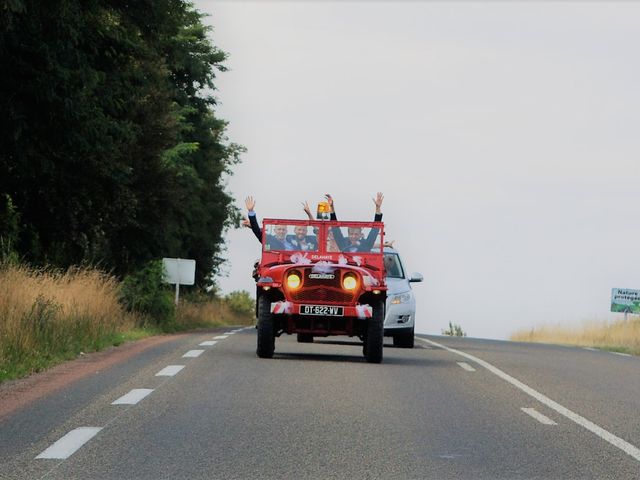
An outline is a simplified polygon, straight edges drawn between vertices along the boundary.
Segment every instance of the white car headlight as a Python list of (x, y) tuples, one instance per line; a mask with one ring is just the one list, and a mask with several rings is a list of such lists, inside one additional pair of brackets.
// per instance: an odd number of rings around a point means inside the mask
[(409, 302), (411, 298), (411, 292), (401, 294), (397, 295), (391, 297), (391, 304), (399, 304)]

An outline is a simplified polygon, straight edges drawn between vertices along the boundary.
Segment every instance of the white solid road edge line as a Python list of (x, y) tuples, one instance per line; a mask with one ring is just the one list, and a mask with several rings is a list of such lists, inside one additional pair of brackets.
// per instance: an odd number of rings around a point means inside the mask
[(74, 453), (99, 432), (103, 428), (99, 427), (80, 427), (69, 432), (36, 457), (36, 459), (66, 459)]
[(416, 337), (419, 340), (446, 350), (466, 358), (482, 366), (499, 377), (516, 387), (550, 408), (588, 430), (607, 442), (623, 451), (638, 461), (640, 461), (640, 449), (604, 429), (585, 418), (554, 401), (487, 362), (467, 353), (453, 349), (427, 339)]
[(173, 376), (175, 375), (184, 368), (184, 365), (171, 365), (166, 367), (157, 373), (156, 374), (155, 376)]
[(466, 362), (456, 362), (460, 367), (467, 371), (471, 372), (475, 372), (476, 370)]
[(111, 405), (134, 405), (153, 392), (153, 389), (133, 389), (128, 393), (111, 403)]
[(538, 412), (533, 408), (528, 408), (522, 407), (521, 410), (529, 415), (541, 423), (545, 425), (557, 425), (557, 423), (544, 415)]

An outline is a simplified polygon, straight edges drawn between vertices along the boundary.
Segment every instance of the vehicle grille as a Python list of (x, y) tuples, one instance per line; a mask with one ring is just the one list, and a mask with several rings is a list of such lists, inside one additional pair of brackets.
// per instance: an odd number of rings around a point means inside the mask
[(301, 290), (291, 293), (291, 300), (298, 303), (302, 302), (315, 303), (353, 303), (355, 294), (322, 287), (307, 288), (303, 287)]
[(332, 279), (312, 279), (308, 278), (309, 270), (304, 270), (304, 282), (302, 288), (296, 291), (288, 291), (291, 301), (298, 303), (304, 302), (307, 303), (334, 303), (351, 304), (355, 303), (355, 297), (359, 290), (351, 291), (346, 291), (342, 289), (340, 282), (340, 277), (339, 272), (336, 272), (336, 278)]

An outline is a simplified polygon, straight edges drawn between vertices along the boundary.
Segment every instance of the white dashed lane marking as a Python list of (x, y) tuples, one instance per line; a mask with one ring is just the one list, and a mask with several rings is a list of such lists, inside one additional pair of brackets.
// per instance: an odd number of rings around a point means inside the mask
[[(36, 459), (57, 459), (62, 460), (66, 459), (79, 449), (99, 432), (102, 430), (102, 427), (80, 427), (69, 432), (36, 457)], [(133, 390), (114, 401), (111, 405), (135, 405), (155, 390), (151, 389), (133, 389)], [(185, 365), (169, 365), (158, 372), (155, 376), (163, 376), (170, 377), (175, 375), (183, 369)], [(210, 341), (205, 341), (199, 344), (201, 346), (212, 346), (216, 344), (218, 340), (226, 339), (230, 335), (243, 330), (243, 327), (215, 337)], [(205, 350), (200, 349), (187, 351), (182, 358), (194, 358), (200, 356)]]
[(467, 371), (471, 372), (475, 372), (476, 370), (472, 366), (465, 362), (456, 362), (460, 367)]
[(606, 430), (582, 416), (574, 412), (525, 384), (489, 363), (479, 358), (465, 352), (457, 350), (427, 339), (416, 337), (419, 340), (426, 343), (443, 349), (472, 361), (483, 367), (489, 371), (540, 402), (541, 403), (596, 435), (603, 440), (618, 448), (626, 453), (636, 460), (640, 462), (640, 449), (621, 438)]
[(171, 365), (166, 367), (157, 373), (156, 372), (156, 376), (173, 376), (175, 375), (184, 368), (184, 365)]
[(182, 357), (185, 358), (195, 358), (201, 355), (205, 350), (199, 349), (195, 350), (191, 350), (185, 353)]
[(520, 409), (541, 423), (545, 425), (557, 425), (557, 423), (544, 415), (538, 412), (533, 408), (524, 408), (524, 407)]
[(112, 403), (112, 405), (132, 405), (136, 404), (152, 392), (153, 392), (153, 389), (134, 389), (129, 392)]
[(71, 431), (61, 438), (48, 448), (36, 457), (36, 459), (66, 459), (74, 453), (99, 432), (103, 428), (99, 427), (81, 427)]
[[(37, 456), (36, 459), (56, 459), (63, 460), (68, 458), (102, 430), (102, 427), (80, 427), (69, 432)], [(114, 401), (111, 405), (135, 405), (155, 390), (151, 389), (133, 389), (133, 390)], [(183, 369), (185, 365), (169, 365), (158, 372), (155, 376), (163, 376), (170, 377), (175, 375)], [(205, 341), (199, 344), (201, 346), (212, 346), (216, 344), (218, 340), (226, 339), (230, 335), (234, 334), (243, 329), (238, 329), (215, 337), (210, 341)], [(201, 349), (187, 351), (182, 358), (195, 358), (201, 355), (205, 351)]]
[(620, 356), (631, 357), (632, 355), (626, 353), (618, 352), (610, 352), (612, 353)]

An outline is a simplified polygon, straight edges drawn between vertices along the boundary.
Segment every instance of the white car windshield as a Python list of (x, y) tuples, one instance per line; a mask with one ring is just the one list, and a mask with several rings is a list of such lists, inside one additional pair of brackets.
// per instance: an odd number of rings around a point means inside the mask
[(398, 255), (394, 253), (384, 253), (384, 262), (386, 273), (386, 277), (391, 278), (404, 278), (404, 274), (401, 262)]

